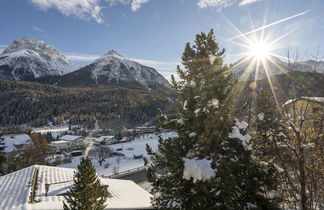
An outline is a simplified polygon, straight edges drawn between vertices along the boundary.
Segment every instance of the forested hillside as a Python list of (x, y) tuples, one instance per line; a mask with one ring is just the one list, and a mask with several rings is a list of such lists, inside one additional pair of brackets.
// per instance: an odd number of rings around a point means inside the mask
[(11, 126), (25, 124), (33, 126), (40, 126), (45, 125), (49, 121), (56, 123), (62, 123), (64, 120), (73, 124), (82, 124), (90, 127), (97, 120), (101, 123), (112, 127), (119, 128), (123, 126), (129, 126), (140, 125), (156, 117), (157, 107), (167, 111), (172, 110), (172, 92), (168, 90), (151, 91), (146, 89), (111, 86), (100, 86), (85, 88), (65, 88), (29, 82), (18, 81), (0, 80), (0, 126)]
[(238, 92), (239, 90), (238, 99), (240, 104), (247, 102), (252, 100), (255, 96), (254, 94), (259, 93), (263, 89), (267, 90), (270, 92), (274, 92), (280, 105), (284, 103), (288, 100), (292, 98), (304, 96), (324, 97), (324, 74), (317, 73), (305, 72), (294, 71), (286, 74), (275, 75), (271, 77), (260, 80), (256, 82), (250, 81), (243, 81), (239, 83)]

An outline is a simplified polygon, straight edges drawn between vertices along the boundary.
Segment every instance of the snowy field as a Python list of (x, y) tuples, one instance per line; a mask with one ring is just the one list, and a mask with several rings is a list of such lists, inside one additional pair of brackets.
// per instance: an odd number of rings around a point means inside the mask
[[(148, 157), (146, 150), (146, 144), (150, 145), (155, 152), (158, 146), (158, 137), (160, 136), (164, 139), (171, 137), (175, 137), (177, 134), (174, 132), (169, 132), (167, 133), (162, 133), (157, 135), (153, 134), (145, 134), (138, 137), (134, 140), (129, 142), (110, 145), (109, 146), (112, 150), (116, 152), (122, 153), (126, 156), (120, 157), (116, 157), (106, 158), (101, 167), (98, 160), (94, 156), (92, 159), (93, 164), (96, 169), (98, 174), (101, 175), (108, 176), (114, 174), (114, 167), (118, 168), (118, 172), (122, 172), (144, 166), (144, 162), (143, 159), (133, 159), (134, 155), (143, 155), (144, 157)], [(73, 158), (71, 163), (59, 165), (57, 166), (61, 167), (72, 168), (76, 168), (79, 163), (82, 156)], [(107, 168), (103, 167), (109, 162), (109, 167)], [(117, 159), (121, 160), (118, 165)]]
[(42, 134), (51, 133), (53, 137), (53, 138), (57, 138), (56, 137), (64, 132), (67, 132), (69, 130), (69, 126), (67, 125), (59, 125), (57, 126), (45, 126), (41, 127), (33, 128), (33, 132), (41, 133)]

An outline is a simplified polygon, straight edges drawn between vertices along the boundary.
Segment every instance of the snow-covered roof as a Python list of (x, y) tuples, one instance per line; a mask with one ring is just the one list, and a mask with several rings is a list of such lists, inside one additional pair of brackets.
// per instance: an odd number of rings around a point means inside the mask
[(61, 137), (60, 140), (71, 141), (73, 141), (77, 139), (82, 138), (82, 136), (67, 135), (65, 135)]
[(52, 145), (57, 144), (69, 143), (70, 141), (63, 140), (59, 140), (57, 141), (53, 141), (49, 144), (54, 144)]
[(101, 142), (105, 140), (108, 140), (115, 137), (113, 136), (102, 136), (95, 139), (96, 142)]
[(5, 210), (10, 209), (14, 210), (15, 209), (24, 209), (26, 206), (28, 202), (28, 196), (30, 192), (30, 184), (31, 178), (36, 167), (37, 166), (32, 166), (0, 177), (0, 209)]
[(11, 152), (17, 149), (15, 145), (31, 144), (32, 142), (30, 136), (26, 134), (15, 134), (11, 135), (8, 135), (2, 136), (4, 140), (4, 144), (3, 147), (5, 149), (1, 151), (8, 153), (9, 152)]
[(136, 129), (156, 129), (156, 126), (152, 126), (146, 127), (147, 126), (143, 126), (139, 127), (136, 127)]
[(292, 99), (291, 99), (287, 101), (282, 105), (285, 106), (292, 103), (293, 102), (300, 100), (304, 100), (318, 103), (323, 104), (324, 104), (324, 97), (307, 97), (303, 96), (298, 98)]
[[(37, 166), (35, 165), (9, 174), (4, 176), (0, 177), (0, 210), (19, 209), (63, 209), (63, 204), (64, 196), (59, 195), (67, 191), (68, 188), (72, 186), (73, 182), (74, 169), (46, 166)], [(146, 191), (132, 181), (124, 180), (100, 178), (101, 184), (108, 185), (108, 190), (112, 196), (107, 199), (107, 205), (106, 209), (149, 209), (153, 207), (150, 202), (151, 194)], [(37, 168), (38, 170), (37, 185), (35, 197), (36, 202), (32, 204), (27, 202), (30, 192), (33, 174)], [(48, 195), (45, 197), (45, 184), (50, 184)]]

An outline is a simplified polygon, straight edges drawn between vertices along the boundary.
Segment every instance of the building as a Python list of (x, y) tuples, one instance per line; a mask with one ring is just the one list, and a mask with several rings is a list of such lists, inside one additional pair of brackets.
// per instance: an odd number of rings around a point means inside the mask
[(124, 137), (129, 137), (134, 135), (135, 134), (135, 130), (133, 129), (124, 129), (120, 131), (120, 134), (121, 138)]
[(117, 139), (114, 138), (114, 136), (102, 136), (97, 138), (96, 138), (93, 140), (97, 143), (102, 144), (106, 144), (110, 145), (108, 144), (113, 144), (118, 142)]
[(154, 133), (156, 130), (156, 126), (151, 126), (149, 127), (137, 127), (136, 126), (135, 131), (137, 134), (150, 133)]
[(317, 128), (323, 126), (324, 114), (324, 97), (302, 97), (298, 98), (289, 100), (285, 103), (284, 102), (283, 109), (284, 113), (289, 117), (298, 120), (303, 120), (306, 124), (306, 126), (311, 126), (315, 128)]
[(5, 135), (0, 137), (0, 152), (9, 153), (14, 151), (23, 149), (27, 147), (29, 145), (33, 145), (33, 143), (29, 135), (25, 134), (12, 134), (10, 135)]
[(50, 147), (55, 148), (56, 151), (69, 151), (81, 149), (84, 147), (84, 139), (82, 136), (64, 135), (66, 136), (62, 136), (58, 141), (52, 141), (49, 145)]
[[(73, 182), (74, 169), (46, 166), (35, 165), (6, 175), (0, 177), (0, 210), (25, 209), (42, 210), (46, 209), (57, 210), (63, 209), (64, 193), (72, 186)], [(152, 195), (136, 184), (132, 181), (114, 179), (100, 178), (101, 185), (108, 185), (108, 190), (111, 195), (107, 200), (107, 207), (104, 209), (152, 209), (151, 200)]]

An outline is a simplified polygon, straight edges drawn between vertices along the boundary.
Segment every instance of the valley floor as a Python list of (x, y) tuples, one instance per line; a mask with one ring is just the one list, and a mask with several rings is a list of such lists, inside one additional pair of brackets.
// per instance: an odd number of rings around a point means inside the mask
[[(153, 134), (145, 134), (135, 138), (135, 140), (128, 142), (110, 145), (108, 147), (114, 151), (124, 154), (126, 156), (120, 157), (117, 156), (109, 158), (105, 158), (105, 159), (101, 166), (96, 157), (92, 157), (92, 162), (98, 174), (104, 176), (108, 176), (112, 175), (116, 172), (120, 173), (129, 170), (135, 169), (144, 166), (144, 159), (134, 159), (134, 155), (139, 156), (137, 155), (142, 155), (145, 157), (149, 158), (146, 152), (146, 144), (150, 145), (155, 152), (158, 146), (158, 138), (161, 137), (164, 139), (177, 136), (176, 132), (167, 132), (169, 133)], [(60, 167), (72, 168), (76, 168), (79, 163), (82, 156), (73, 157), (71, 163), (58, 165)], [(106, 167), (108, 163), (109, 167)], [(120, 162), (118, 163), (118, 158)]]

